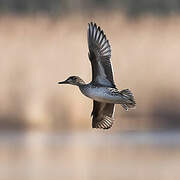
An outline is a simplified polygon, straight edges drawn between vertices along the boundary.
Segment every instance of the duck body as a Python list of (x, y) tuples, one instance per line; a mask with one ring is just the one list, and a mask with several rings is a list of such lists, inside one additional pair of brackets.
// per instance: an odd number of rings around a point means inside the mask
[(90, 84), (83, 85), (79, 87), (80, 91), (86, 96), (96, 101), (100, 102), (109, 103), (118, 104), (122, 104), (127, 103), (127, 99), (117, 88), (107, 87), (105, 86), (95, 85), (91, 83), (88, 83)]

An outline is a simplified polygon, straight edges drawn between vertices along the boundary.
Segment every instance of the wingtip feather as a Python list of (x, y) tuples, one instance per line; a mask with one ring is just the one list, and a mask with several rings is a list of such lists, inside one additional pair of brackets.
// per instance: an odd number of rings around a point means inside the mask
[(96, 26), (98, 25), (94, 22), (90, 22), (89, 24), (88, 22), (88, 38), (89, 46), (93, 46), (94, 43), (99, 45), (99, 50), (102, 56), (106, 56), (110, 57), (111, 55), (111, 49), (109, 41), (106, 37), (105, 33), (104, 32), (100, 27), (101, 26)]
[(110, 129), (112, 127), (114, 120), (113, 118), (106, 116), (100, 121), (95, 123), (94, 121), (92, 124), (92, 128), (101, 129)]

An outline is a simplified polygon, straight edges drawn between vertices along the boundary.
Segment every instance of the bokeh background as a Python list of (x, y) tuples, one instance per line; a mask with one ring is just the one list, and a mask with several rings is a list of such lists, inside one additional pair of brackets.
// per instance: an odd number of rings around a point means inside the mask
[[(69, 180), (94, 180), (98, 179), (129, 180), (180, 180), (180, 73), (179, 69), (180, 63), (180, 0), (174, 0), (118, 0), (0, 0), (0, 112), (0, 179), (5, 180), (42, 180), (56, 179)], [(82, 95), (76, 87), (70, 86), (58, 86), (57, 82), (65, 79), (71, 75), (79, 75), (88, 83), (91, 79), (91, 68), (88, 58), (87, 35), (87, 23), (91, 21), (95, 22), (103, 28), (112, 46), (112, 61), (116, 84), (119, 89), (129, 88), (133, 91), (137, 104), (136, 109), (126, 112), (120, 106), (116, 105), (115, 120), (113, 128), (107, 131), (91, 129), (91, 121), (92, 101)]]

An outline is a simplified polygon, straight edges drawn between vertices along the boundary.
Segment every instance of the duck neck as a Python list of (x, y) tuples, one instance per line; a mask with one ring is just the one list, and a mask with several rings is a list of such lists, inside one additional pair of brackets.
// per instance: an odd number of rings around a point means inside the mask
[(79, 82), (76, 83), (76, 85), (80, 87), (86, 85), (85, 81), (81, 79), (80, 78)]

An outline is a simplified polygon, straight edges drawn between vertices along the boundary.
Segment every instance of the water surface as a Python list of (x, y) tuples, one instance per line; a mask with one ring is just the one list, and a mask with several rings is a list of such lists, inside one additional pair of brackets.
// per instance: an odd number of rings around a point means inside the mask
[(125, 132), (117, 133), (97, 131), (93, 131), (78, 132), (51, 133), (47, 132), (0, 132), (0, 179), (5, 180), (53, 180), (59, 179), (66, 180), (89, 180), (100, 179), (107, 180), (111, 179), (134, 180), (144, 179), (149, 180), (179, 180), (180, 176), (180, 132)]

